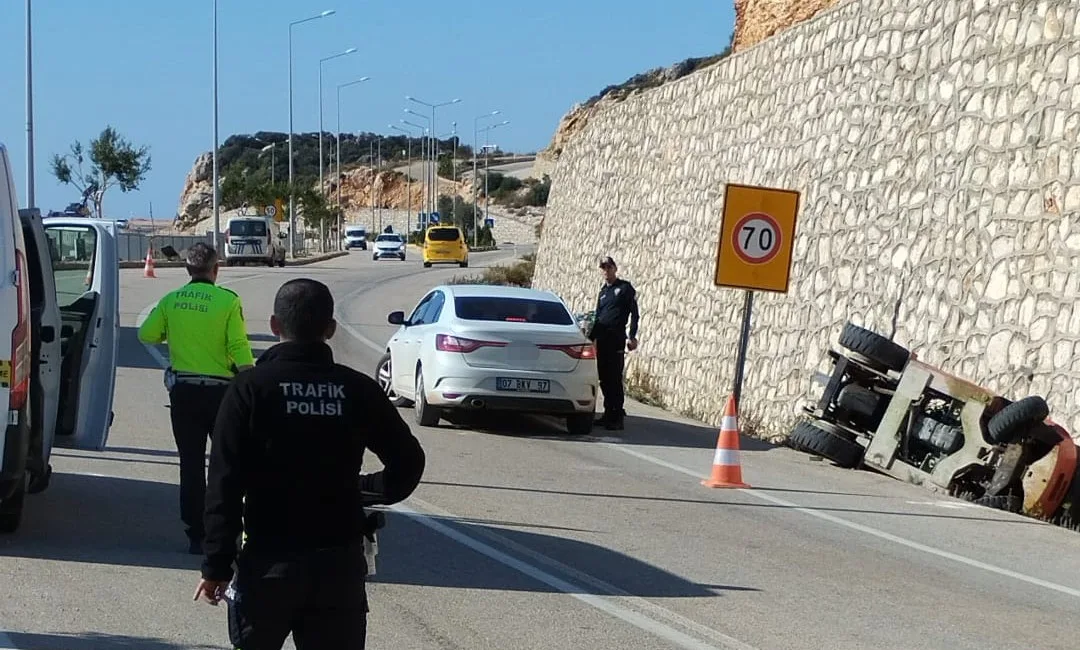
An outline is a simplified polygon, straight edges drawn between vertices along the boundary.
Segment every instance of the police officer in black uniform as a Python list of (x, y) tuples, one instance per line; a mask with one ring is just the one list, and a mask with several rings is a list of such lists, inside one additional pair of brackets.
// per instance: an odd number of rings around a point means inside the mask
[[(617, 265), (609, 255), (601, 259), (599, 266), (606, 280), (599, 293), (593, 324), (588, 338), (595, 342), (600, 385), (604, 398), (604, 415), (596, 422), (609, 430), (621, 430), (624, 426), (624, 393), (623, 376), (626, 350), (634, 350), (638, 347), (637, 336), (639, 317), (636, 289), (629, 282), (617, 277)], [(627, 337), (627, 323), (629, 319), (629, 341)]]
[[(327, 341), (335, 332), (333, 296), (325, 285), (307, 278), (285, 282), (276, 295), (270, 326), (281, 342), (264, 353), (255, 368), (234, 378), (223, 401), (214, 429), (205, 512), (205, 558), (195, 598), (217, 605), (223, 597), (229, 604), (228, 623), (231, 644), (244, 650), (279, 650), (291, 631), (297, 650), (351, 650), (365, 648), (367, 608), (365, 584), (367, 566), (362, 545), (369, 519), (363, 515), (362, 492), (382, 491), (381, 503), (391, 504), (407, 498), (420, 482), (426, 459), (420, 444), (374, 379), (335, 362)], [(364, 450), (371, 450), (385, 466), (381, 472), (360, 476)], [(238, 551), (240, 533), (245, 539)]]

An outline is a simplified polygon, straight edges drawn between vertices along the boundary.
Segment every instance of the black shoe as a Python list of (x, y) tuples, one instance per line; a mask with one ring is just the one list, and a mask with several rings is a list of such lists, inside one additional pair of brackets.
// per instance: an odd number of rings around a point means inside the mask
[(204, 552), (202, 543), (202, 539), (190, 539), (189, 544), (188, 553), (194, 555), (202, 555)]
[(606, 430), (613, 431), (620, 431), (624, 429), (624, 424), (621, 418), (605, 422), (603, 425)]

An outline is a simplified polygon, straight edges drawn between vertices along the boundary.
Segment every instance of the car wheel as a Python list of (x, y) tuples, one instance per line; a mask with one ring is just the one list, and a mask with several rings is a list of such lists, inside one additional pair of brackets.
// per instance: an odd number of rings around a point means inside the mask
[(566, 425), (568, 433), (574, 436), (580, 436), (589, 435), (593, 430), (595, 418), (593, 413), (583, 414), (580, 413), (567, 416)]
[(424, 268), (431, 268), (432, 264), (431, 262), (424, 262), (423, 264)]
[(414, 412), (416, 421), (420, 426), (433, 427), (437, 425), (442, 417), (439, 409), (430, 405), (426, 400), (423, 374), (422, 370), (418, 369), (416, 377), (416, 385), (414, 405)]
[(392, 377), (392, 362), (391, 355), (388, 351), (380, 360), (377, 366), (376, 373), (376, 378), (378, 383), (390, 401), (395, 407), (399, 407), (407, 405), (407, 400), (397, 395), (393, 388)]
[(11, 496), (0, 503), (0, 533), (15, 533), (20, 526), (25, 505), (26, 487), (26, 480), (24, 474), (24, 479)]
[(461, 268), (465, 268), (469, 266), (468, 260), (465, 260), (461, 262), (460, 265)]
[(789, 438), (788, 444), (795, 449), (823, 457), (834, 462), (840, 467), (849, 468), (855, 468), (861, 463), (865, 449), (856, 442), (840, 435), (836, 432), (826, 429), (828, 423), (803, 421), (798, 423)]

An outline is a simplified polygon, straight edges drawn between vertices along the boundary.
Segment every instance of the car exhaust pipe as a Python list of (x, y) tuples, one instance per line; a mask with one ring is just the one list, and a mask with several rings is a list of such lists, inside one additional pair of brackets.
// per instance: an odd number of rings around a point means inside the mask
[(483, 408), (485, 406), (485, 402), (483, 399), (475, 398), (469, 401), (471, 407), (479, 409)]

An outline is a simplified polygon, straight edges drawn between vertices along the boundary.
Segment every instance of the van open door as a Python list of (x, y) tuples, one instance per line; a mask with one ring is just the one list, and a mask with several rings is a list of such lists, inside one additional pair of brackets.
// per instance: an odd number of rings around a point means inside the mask
[(60, 392), (54, 444), (59, 447), (100, 450), (105, 448), (112, 421), (118, 348), (119, 316), (119, 263), (114, 222), (84, 219), (49, 218), (43, 221), (53, 258), (53, 271), (56, 295), (61, 317), (60, 341), (62, 361), (60, 375)]
[(41, 492), (48, 485), (50, 455), (53, 447), (60, 392), (60, 379), (62, 360), (60, 339), (61, 321), (60, 311), (57, 305), (51, 249), (39, 209), (21, 209), (19, 213), (25, 242), (28, 267), (31, 319), (31, 340), (30, 417), (31, 431), (27, 468), (30, 473), (29, 493)]

